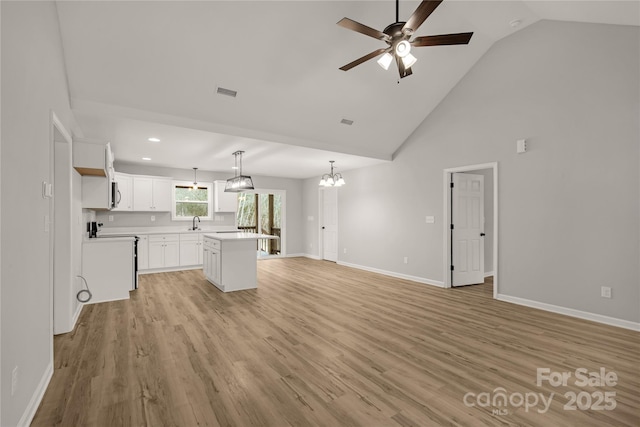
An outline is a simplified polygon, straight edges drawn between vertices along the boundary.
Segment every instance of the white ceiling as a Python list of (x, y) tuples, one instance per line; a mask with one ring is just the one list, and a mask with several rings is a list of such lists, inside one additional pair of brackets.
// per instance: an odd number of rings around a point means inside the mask
[[(58, 1), (58, 10), (72, 105), (83, 137), (110, 140), (117, 160), (182, 168), (197, 168), (214, 171), (231, 171), (234, 150), (245, 150), (244, 169), (249, 174), (305, 178), (328, 172), (328, 160), (335, 160), (341, 171), (389, 161), (403, 142), (495, 42), (542, 19), (633, 25), (640, 25), (639, 1), (471, 1), (445, 0), (416, 32), (416, 36), (474, 31), (470, 45), (415, 48), (412, 52), (418, 59), (412, 75), (398, 82), (397, 70), (383, 71), (373, 59), (345, 73), (337, 68), (385, 45), (381, 42), (335, 25), (344, 16), (380, 30), (395, 20), (395, 1), (235, 1)], [(420, 2), (400, 1), (400, 20), (408, 19)], [(236, 99), (215, 94), (218, 86), (238, 91)], [(340, 124), (342, 118), (354, 120), (352, 127)], [(508, 24), (515, 19), (523, 22), (515, 29)], [(161, 139), (159, 143), (147, 142), (149, 136)]]

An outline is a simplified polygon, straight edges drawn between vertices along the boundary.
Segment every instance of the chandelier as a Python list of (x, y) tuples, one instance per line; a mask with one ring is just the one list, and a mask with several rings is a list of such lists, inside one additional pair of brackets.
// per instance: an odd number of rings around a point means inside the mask
[(237, 151), (233, 153), (235, 160), (235, 176), (227, 180), (224, 192), (242, 192), (246, 190), (253, 190), (254, 188), (252, 180), (250, 176), (242, 175), (242, 155), (245, 151)]
[(334, 160), (330, 161), (331, 167), (331, 173), (323, 175), (319, 184), (320, 186), (329, 187), (339, 187), (345, 184), (345, 181), (340, 173), (334, 173)]

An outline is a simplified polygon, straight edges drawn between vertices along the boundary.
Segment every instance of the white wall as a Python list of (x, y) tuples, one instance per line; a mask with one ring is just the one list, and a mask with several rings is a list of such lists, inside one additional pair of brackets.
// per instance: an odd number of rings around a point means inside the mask
[[(301, 254), (303, 250), (303, 228), (301, 219), (302, 203), (302, 180), (251, 175), (256, 189), (281, 190), (286, 190), (286, 249), (288, 254)], [(103, 229), (114, 227), (139, 227), (162, 226), (173, 226), (187, 224), (183, 221), (172, 221), (170, 212), (166, 213), (158, 212), (141, 212), (97, 211), (96, 220), (104, 224)], [(126, 163), (115, 161), (115, 171), (125, 173), (169, 177), (179, 181), (192, 181), (194, 177), (193, 170), (151, 166)], [(211, 182), (215, 180), (225, 180), (232, 177), (232, 173), (214, 172), (198, 170), (198, 181)], [(225, 217), (223, 221), (208, 221), (202, 220), (201, 226), (235, 226), (235, 213), (220, 214)], [(113, 222), (108, 221), (109, 216), (115, 217)], [(155, 216), (155, 221), (150, 221), (151, 215)]]
[[(2, 259), (0, 300), (1, 312), (1, 414), (0, 425), (11, 426), (29, 422), (52, 370), (52, 335), (49, 251), (50, 233), (44, 231), (45, 216), (50, 215), (49, 200), (42, 198), (42, 181), (51, 182), (50, 158), (51, 154), (50, 116), (53, 110), (68, 130), (72, 130), (73, 117), (70, 109), (55, 2), (4, 2), (0, 3), (1, 19), (2, 150), (1, 159), (1, 249)], [(15, 395), (11, 395), (11, 372), (18, 365), (18, 385)]]
[[(346, 185), (339, 190), (340, 227), (339, 231), (340, 261), (439, 281), (443, 281), (443, 192), (443, 169), (499, 161), (499, 269), (501, 294), (634, 322), (640, 321), (639, 258), (639, 95), (640, 33), (637, 27), (541, 21), (496, 43), (397, 151), (392, 163), (345, 172)], [(525, 154), (516, 154), (516, 139), (527, 138), (530, 150)], [(600, 286), (612, 286), (613, 299), (600, 298)], [(304, 204), (306, 212), (312, 211), (315, 196), (307, 193)], [(305, 191), (318, 192), (316, 180), (306, 180)], [(313, 231), (305, 233), (306, 247), (315, 243)], [(425, 224), (424, 215), (435, 215), (436, 224)], [(409, 256), (410, 264), (403, 264), (402, 257)]]

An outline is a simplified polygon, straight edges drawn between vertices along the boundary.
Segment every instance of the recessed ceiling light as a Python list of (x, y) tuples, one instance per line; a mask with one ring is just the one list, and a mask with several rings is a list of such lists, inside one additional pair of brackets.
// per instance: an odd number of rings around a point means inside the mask
[(354, 122), (355, 121), (351, 120), (343, 118), (340, 123), (342, 124), (349, 125), (349, 126), (353, 124)]
[(143, 157), (142, 160), (149, 161), (153, 160), (152, 159), (148, 157)]
[(218, 86), (216, 90), (217, 94), (229, 96), (235, 98), (237, 95), (237, 91), (220, 87), (219, 88)]
[(148, 137), (148, 141), (153, 142), (160, 142), (160, 139), (154, 137), (150, 137), (149, 139)]

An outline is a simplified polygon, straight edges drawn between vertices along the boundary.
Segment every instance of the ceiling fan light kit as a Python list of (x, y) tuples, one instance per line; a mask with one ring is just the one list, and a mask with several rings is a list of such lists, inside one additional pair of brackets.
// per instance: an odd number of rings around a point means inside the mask
[(388, 70), (388, 69), (390, 65), (393, 60), (393, 56), (389, 53), (387, 52), (379, 58), (377, 62), (384, 70)]
[(337, 24), (345, 28), (383, 41), (388, 44), (388, 48), (380, 48), (339, 68), (346, 71), (382, 54), (377, 63), (387, 71), (393, 59), (395, 59), (401, 79), (412, 74), (411, 67), (417, 62), (417, 58), (410, 53), (411, 47), (434, 46), (468, 44), (473, 34), (472, 32), (441, 35), (417, 37), (410, 41), (411, 37), (420, 26), (433, 12), (443, 0), (423, 0), (407, 22), (399, 21), (399, 0), (396, 0), (396, 21), (385, 28), (382, 32), (347, 18), (341, 19)]

